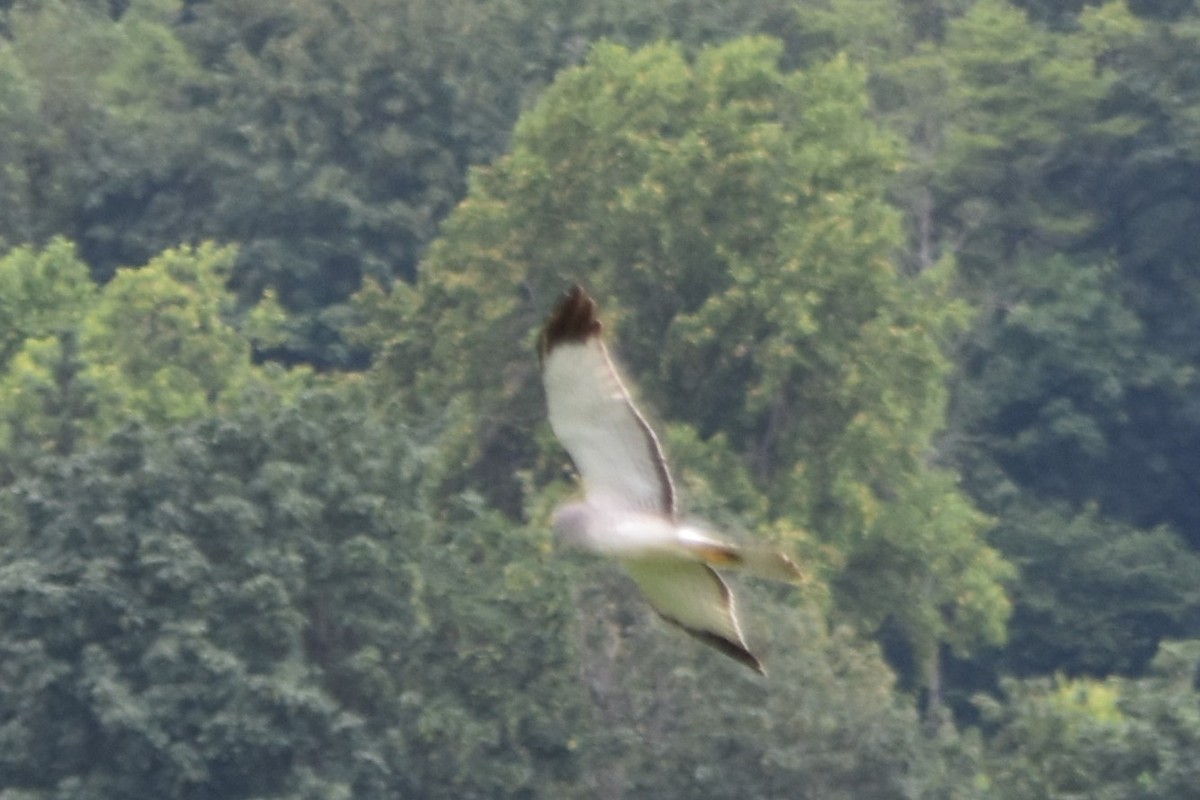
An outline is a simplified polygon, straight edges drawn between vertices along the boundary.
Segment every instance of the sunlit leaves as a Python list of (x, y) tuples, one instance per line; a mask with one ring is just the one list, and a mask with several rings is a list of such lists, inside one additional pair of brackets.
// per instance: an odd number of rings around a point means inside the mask
[(236, 324), (232, 298), (225, 288), (235, 250), (211, 245), (168, 251), (141, 269), (124, 270), (104, 286), (96, 286), (68, 243), (58, 240), (42, 251), (18, 247), (0, 262), (0, 279), (7, 285), (0, 311), (5, 318), (5, 356), (0, 365), (0, 436), (12, 449), (71, 451), (80, 441), (95, 440), (133, 419), (161, 426), (232, 408), (260, 394), (274, 394), (276, 401), (296, 392), (308, 379), (305, 369), (286, 373), (277, 367), (253, 362), (254, 333), (268, 338), (279, 322), (269, 299), (250, 315), (245, 334)]
[(83, 323), (80, 337), (81, 355), (88, 364), (84, 376), (96, 386), (104, 411), (99, 425), (112, 428), (117, 418), (134, 416), (158, 425), (199, 417), (207, 408), (225, 406), (258, 369), (251, 364), (250, 344), (221, 314), (231, 312), (231, 299), (224, 290), (235, 251), (205, 246), (195, 250), (168, 251), (141, 269), (122, 271), (108, 283)]
[(1147, 677), (1139, 679), (1006, 681), (1004, 705), (988, 698), (979, 700), (990, 723), (998, 727), (985, 763), (990, 787), (985, 797), (998, 800), (1033, 796), (1059, 798), (1082, 796), (1102, 798), (1140, 797), (1152, 800), (1196, 797), (1196, 760), (1190, 757), (1200, 739), (1200, 709), (1194, 689), (1197, 641), (1164, 642)]
[(63, 239), (56, 239), (40, 251), (30, 248), (16, 248), (0, 258), (0, 368), (4, 368), (27, 339), (43, 339), (74, 327), (96, 290), (89, 277), (86, 266), (76, 256), (73, 246)]

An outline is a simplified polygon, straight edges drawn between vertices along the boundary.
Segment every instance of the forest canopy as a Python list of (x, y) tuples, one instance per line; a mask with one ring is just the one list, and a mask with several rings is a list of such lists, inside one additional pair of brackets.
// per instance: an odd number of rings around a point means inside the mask
[[(657, 0), (576, 4), (539, 0), (283, 0), (0, 0), (0, 798), (712, 797), (869, 798), (1200, 797), (1195, 751), (1200, 744), (1200, 271), (1200, 10), (1186, 0), (1050, 3), (1033, 0)], [(767, 680), (747, 676), (654, 620), (615, 569), (556, 551), (547, 532), (550, 509), (579, 488), (545, 421), (534, 341), (542, 317), (573, 281), (599, 299), (615, 352), (664, 440), (687, 515), (794, 552), (809, 578), (800, 590), (745, 583), (747, 636), (768, 662)]]

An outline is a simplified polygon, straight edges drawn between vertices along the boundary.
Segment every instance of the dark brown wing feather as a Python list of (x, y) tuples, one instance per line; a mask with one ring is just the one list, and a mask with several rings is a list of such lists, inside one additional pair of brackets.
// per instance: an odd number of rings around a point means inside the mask
[(542, 361), (559, 344), (570, 341), (583, 342), (602, 333), (603, 326), (597, 317), (597, 304), (577, 283), (567, 291), (546, 322), (539, 337), (538, 354)]
[(716, 649), (728, 656), (749, 667), (762, 675), (766, 675), (766, 671), (759, 659), (741, 643), (713, 632), (691, 628), (670, 617), (660, 613), (659, 616), (665, 621), (679, 628), (699, 641)]

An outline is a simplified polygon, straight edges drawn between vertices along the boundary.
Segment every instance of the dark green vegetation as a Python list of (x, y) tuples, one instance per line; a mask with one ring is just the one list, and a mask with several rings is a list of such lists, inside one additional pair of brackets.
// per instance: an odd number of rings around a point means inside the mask
[[(0, 0), (0, 800), (178, 798), (1172, 798), (1200, 797), (1200, 580), (1200, 10), (1181, 0), (1099, 4), (988, 0), (596, 0), (282, 0)], [(548, 509), (573, 490), (569, 465), (545, 424), (532, 341), (544, 313), (572, 279), (599, 296), (617, 349), (665, 437), (688, 512), (795, 550), (812, 578), (800, 591), (742, 583), (749, 633), (772, 673), (763, 683), (656, 623), (613, 569), (551, 552)]]

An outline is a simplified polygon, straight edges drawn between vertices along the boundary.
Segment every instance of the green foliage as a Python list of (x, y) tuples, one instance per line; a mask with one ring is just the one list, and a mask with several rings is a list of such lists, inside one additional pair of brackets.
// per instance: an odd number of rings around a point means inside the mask
[(3, 358), (0, 362), (0, 443), (5, 454), (2, 459), (4, 476), (18, 469), (24, 452), (69, 451), (84, 434), (84, 428), (95, 415), (90, 392), (79, 378), (78, 326), (88, 307), (95, 302), (96, 289), (70, 243), (57, 238), (41, 252), (28, 248), (17, 248), (0, 259), (0, 279), (3, 283), (3, 298), (0, 303), (3, 320)]
[(1054, 507), (1008, 509), (992, 540), (1021, 570), (1021, 581), (1014, 586), (1014, 613), (1003, 658), (1005, 671), (1019, 676), (1060, 670), (1101, 675), (1116, 672), (1139, 675), (1151, 659), (1160, 640), (1187, 635), (1200, 621), (1200, 596), (1194, 578), (1200, 568), (1200, 557), (1168, 529), (1141, 530), (1100, 516), (1093, 506), (1076, 515)]
[(5, 681), (0, 691), (5, 789), (49, 797), (397, 797), (528, 796), (533, 785), (548, 795), (573, 772), (569, 741), (578, 717), (577, 691), (567, 671), (561, 586), (539, 562), (535, 540), (467, 499), (438, 512), (424, 502), (425, 448), (404, 429), (364, 414), (332, 394), (316, 394), (285, 410), (238, 413), (161, 433), (127, 428), (94, 451), (48, 462), (4, 492), (0, 576)]
[[(0, 260), (0, 278), (7, 288), (0, 309), (6, 320), (5, 358), (0, 363), (0, 441), (6, 446), (5, 471), (18, 471), (22, 458), (49, 450), (67, 453), (83, 441), (96, 441), (133, 419), (160, 427), (226, 410), (245, 402), (285, 402), (311, 379), (306, 369), (286, 373), (274, 365), (256, 365), (250, 336), (233, 324), (233, 297), (224, 288), (236, 252), (211, 245), (168, 251), (139, 270), (123, 270), (102, 288), (94, 285), (68, 243), (58, 239), (42, 251), (19, 247)], [(250, 316), (247, 329), (270, 334), (271, 310), (269, 303)]]
[[(1145, 439), (1147, 405), (1164, 392), (1177, 397), (1194, 381), (1190, 371), (1149, 346), (1147, 328), (1125, 299), (1118, 271), (1110, 264), (1092, 266), (1056, 258), (1017, 267), (1018, 287), (966, 348), (957, 387), (958, 429), (966, 433), (960, 456), (975, 494), (1001, 519), (992, 542), (1023, 571), (1014, 589), (1015, 610), (1009, 644), (1001, 656), (1003, 667), (1020, 675), (1061, 669), (1073, 673), (1137, 672), (1148, 662), (1160, 638), (1194, 635), (1200, 620), (1200, 607), (1191, 576), (1200, 565), (1175, 531), (1161, 527), (1143, 531), (1136, 527), (1171, 519), (1162, 507), (1152, 514), (1143, 510), (1156, 498), (1173, 491), (1173, 481), (1153, 476), (1173, 472), (1161, 459), (1176, 447)], [(1060, 503), (1038, 509), (1034, 497)], [(1187, 441), (1191, 433), (1183, 426), (1172, 433)]]
[(660, 41), (674, 41), (690, 52), (748, 35), (771, 35), (798, 44), (803, 38), (806, 17), (813, 13), (811, 8), (802, 13), (788, 0), (729, 0), (720, 4), (700, 0), (644, 0), (638, 3), (627, 0), (597, 0), (575, 6), (549, 3), (546, 11), (557, 16), (553, 24), (561, 30), (565, 45), (580, 56), (588, 45), (604, 41), (636, 49)]
[[(7, 15), (8, 36), (0, 37), (0, 117), (6, 135), (0, 149), (0, 200), (6, 212), (0, 216), (0, 237), (11, 245), (44, 243), (57, 234), (75, 239), (99, 276), (106, 277), (117, 265), (140, 262), (188, 235), (177, 227), (192, 197), (194, 159), (200, 127), (184, 113), (183, 103), (201, 79), (190, 58), (168, 27), (179, 6), (168, 0), (133, 0), (118, 20), (91, 4), (54, 1), (20, 5)], [(158, 190), (168, 183), (175, 190), (167, 197)]]
[(986, 763), (988, 786), (986, 798), (1067, 797), (1172, 799), (1198, 797), (1197, 766), (1193, 754), (1200, 740), (1200, 708), (1194, 688), (1195, 671), (1200, 656), (1195, 641), (1163, 644), (1148, 677), (1137, 680), (1073, 681), (1038, 679), (1022, 683), (1014, 680), (1005, 683), (1006, 702), (982, 701), (991, 723), (998, 726)]
[(80, 356), (85, 362), (84, 377), (95, 389), (101, 409), (99, 425), (102, 430), (112, 430), (125, 419), (136, 418), (158, 426), (200, 417), (213, 409), (226, 408), (262, 371), (252, 363), (251, 343), (223, 317), (231, 312), (231, 296), (223, 289), (236, 255), (233, 249), (205, 245), (198, 248), (167, 251), (140, 269), (120, 271), (105, 287), (83, 321), (80, 332)]
[(6, 136), (0, 144), (0, 238), (14, 244), (43, 243), (56, 233), (74, 238), (97, 276), (106, 279), (120, 266), (142, 263), (165, 248), (204, 238), (238, 243), (240, 255), (234, 278), (242, 300), (249, 305), (269, 287), (295, 316), (280, 356), (326, 364), (351, 364), (356, 356), (337, 338), (346, 313), (337, 306), (359, 287), (363, 275), (410, 278), (438, 223), (464, 192), (466, 167), (500, 153), (523, 99), (561, 59), (561, 42), (542, 28), (545, 10), (522, 2), (413, 2), (296, 0), (253, 9), (242, 3), (134, 0), (121, 14), (66, 1), (23, 5), (8, 13), (8, 36), (0, 39), (0, 114)]
[[(899, 162), (890, 141), (866, 118), (863, 74), (841, 58), (797, 74), (780, 72), (778, 43), (746, 38), (686, 60), (678, 47), (662, 44), (635, 52), (599, 45), (583, 67), (566, 72), (518, 125), (511, 155), (477, 174), (471, 191), (430, 253), (418, 288), (366, 293), (360, 306), (371, 321), (358, 335), (380, 350), (377, 379), (382, 393), (426, 412), (453, 404), (474, 483), (517, 513), (521, 508), (513, 467), (537, 463), (533, 432), (544, 422), (531, 339), (551, 300), (573, 279), (583, 280), (604, 301), (604, 315), (653, 408), (691, 427), (702, 441), (721, 433), (768, 501), (768, 517), (786, 519), (785, 527), (811, 530), (854, 567), (856, 578), (842, 583), (870, 625), (893, 613), (925, 652), (942, 639), (964, 646), (1000, 636), (1007, 607), (996, 584), (1006, 569), (979, 538), (986, 521), (960, 496), (951, 476), (928, 470), (924, 461), (944, 411), (945, 336), (964, 319), (964, 308), (947, 297), (948, 264), (913, 281), (898, 274), (890, 257), (900, 237), (897, 215), (885, 201), (886, 176)], [(909, 590), (931, 582), (939, 588), (923, 595)]]
[(1118, 463), (1128, 457), (1120, 452), (1131, 396), (1166, 377), (1167, 364), (1146, 354), (1143, 325), (1123, 300), (1113, 266), (1080, 264), (1060, 257), (1016, 266), (1017, 286), (964, 349), (963, 368), (958, 384), (957, 407), (960, 428), (975, 440), (987, 443), (976, 451), (992, 462), (972, 464), (971, 476), (980, 476), (977, 494), (994, 493), (993, 502), (1005, 498), (1005, 484), (994, 477), (997, 469), (1018, 484), (1077, 503), (1110, 495), (1097, 487), (1127, 479)]
[(56, 239), (39, 252), (28, 248), (14, 249), (0, 259), (0, 368), (8, 368), (13, 357), (27, 340), (49, 337), (73, 327), (93, 297), (95, 290), (89, 278), (86, 266), (76, 258), (73, 246), (63, 239)]
[[(1161, 93), (1192, 59), (1178, 58), (1168, 30), (1114, 2), (1086, 9), (1053, 32), (1003, 4), (986, 2), (951, 27), (945, 51), (956, 109), (940, 167), (945, 212), (956, 218), (970, 293), (987, 309), (963, 350), (955, 386), (955, 435), (947, 443), (973, 494), (1001, 520), (997, 545), (1024, 566), (1027, 577), (1018, 584), (1013, 648), (1002, 658), (1015, 669), (1064, 669), (1073, 673), (1138, 669), (1149, 657), (1159, 636), (1195, 636), (1194, 600), (1175, 578), (1189, 561), (1174, 534), (1195, 545), (1199, 521), (1189, 480), (1195, 461), (1195, 289), (1186, 264), (1194, 262), (1194, 238), (1176, 239), (1171, 231), (1187, 229), (1195, 211), (1175, 182), (1192, 171), (1182, 128), (1173, 127), (1180, 104)], [(1064, 586), (1058, 579), (1061, 558), (1088, 565), (1088, 552), (1119, 547), (1130, 562), (1159, 577), (1161, 591), (1143, 592), (1132, 569), (1085, 567)], [(1129, 614), (1106, 611), (1115, 585), (1129, 591)], [(1042, 514), (1031, 511), (1036, 498), (1066, 503)], [(1063, 634), (1074, 621), (1093, 638)], [(1053, 585), (1031, 578), (1055, 574)]]
[[(975, 767), (970, 743), (928, 743), (878, 653), (845, 626), (829, 632), (819, 615), (739, 587), (756, 614), (752, 634), (768, 653), (773, 677), (765, 684), (659, 623), (622, 584), (610, 593), (597, 576), (616, 577), (607, 564), (583, 576), (567, 561), (545, 559), (543, 533), (515, 526), (468, 494), (430, 504), (426, 481), (440, 453), (405, 427), (362, 410), (350, 392), (306, 394), (289, 409), (241, 411), (164, 431), (128, 427), (92, 451), (49, 460), (0, 494), (0, 642), (5, 679), (0, 689), (0, 766), (8, 795), (29, 797), (368, 798), (415, 794), (428, 797), (583, 797), (607, 787), (662, 791), (664, 796), (945, 797)], [(964, 758), (947, 770), (941, 752), (962, 747)]]
[(1172, 25), (1146, 25), (1137, 37), (1126, 38), (1112, 56), (1122, 68), (1110, 102), (1132, 106), (1143, 124), (1125, 147), (1126, 155), (1103, 170), (1095, 192), (1095, 203), (1104, 213), (1098, 243), (1119, 255), (1121, 295), (1144, 329), (1143, 358), (1160, 363), (1158, 379), (1134, 394), (1124, 408), (1128, 422), (1120, 439), (1121, 462), (1113, 464), (1117, 479), (1103, 489), (1112, 495), (1111, 507), (1117, 515), (1141, 525), (1172, 524), (1195, 546), (1200, 542), (1200, 510), (1194, 502), (1195, 490), (1186, 476), (1194, 473), (1200, 432), (1197, 427), (1196, 363), (1200, 355), (1194, 330), (1200, 317), (1200, 292), (1192, 266), (1200, 255), (1195, 237), (1187, 234), (1200, 219), (1200, 204), (1194, 190), (1200, 153), (1196, 112), (1200, 98), (1196, 93), (1194, 47), (1200, 36), (1200, 19), (1193, 9)]
[[(1054, 3), (1041, 0), (594, 0), (347, 0), (115, 0), (0, 2), (0, 472), (4, 609), (0, 797), (208, 796), (319, 797), (631, 794), (839, 797), (1193, 797), (1195, 785), (1194, 653), (1162, 638), (1197, 636), (1200, 307), (1200, 67), (1200, 12), (1183, 0)], [(534, 528), (571, 487), (569, 463), (545, 426), (531, 336), (568, 280), (587, 283), (668, 447), (689, 514), (796, 549), (814, 578), (803, 590), (747, 600), (770, 619), (771, 694), (733, 680), (699, 651), (681, 667), (676, 639), (647, 623), (605, 572), (582, 590), (580, 628)], [(824, 631), (811, 610), (902, 636), (915, 664), (899, 683), (938, 691), (937, 654), (1001, 639), (1008, 608), (1002, 585), (1013, 593), (1009, 645), (958, 665), (985, 684), (1002, 675), (1131, 673), (1131, 680), (1009, 683), (977, 741), (947, 728), (923, 740), (879, 659), (842, 630)], [(314, 377), (261, 362), (365, 365), (379, 406), (421, 425), (423, 445), (401, 455), (409, 436), (329, 399), (297, 401)], [(390, 458), (416, 471), (346, 514), (313, 464), (341, 487), (377, 485)], [(949, 432), (943, 426), (947, 342), (958, 344)], [(590, 716), (570, 688), (577, 664), (595, 701)], [(512, 617), (536, 619), (548, 633), (531, 645)], [(392, 528), (419, 531), (420, 546), (389, 540)]]
[(1087, 181), (1104, 171), (1123, 143), (1142, 123), (1122, 107), (1105, 102), (1117, 79), (1108, 55), (1136, 32), (1136, 23), (1121, 4), (1110, 4), (1085, 15), (1080, 33), (1056, 35), (1030, 22), (1021, 11), (1000, 0), (982, 0), (948, 27), (944, 56), (949, 73), (950, 114), (939, 178), (941, 200), (961, 242), (961, 263), (990, 285), (1034, 243), (1060, 248), (1080, 242), (1097, 227)]
[(582, 670), (602, 722), (582, 745), (587, 783), (595, 794), (616, 790), (673, 798), (789, 797), (827, 800), (857, 798), (962, 797), (956, 786), (972, 781), (977, 754), (973, 745), (947, 728), (939, 740), (926, 739), (913, 707), (894, 692), (892, 674), (877, 652), (848, 628), (827, 629), (820, 616), (805, 608), (772, 608), (759, 593), (738, 587), (759, 621), (748, 635), (763, 642), (770, 675), (763, 681), (751, 678), (657, 623), (648, 625), (621, 595), (623, 586), (599, 588), (592, 584), (580, 593)]
[(242, 3), (216, 0), (190, 4), (186, 22), (177, 32), (208, 71), (210, 86), (191, 112), (206, 125), (208, 147), (196, 156), (204, 163), (211, 200), (191, 222), (191, 232), (240, 243), (236, 282), (243, 299), (253, 300), (269, 286), (295, 317), (284, 355), (323, 364), (351, 364), (357, 356), (338, 339), (346, 317), (339, 304), (360, 287), (363, 277), (412, 280), (419, 258), (442, 219), (464, 193), (467, 165), (483, 162), (501, 152), (523, 96), (537, 83), (558, 42), (538, 41), (537, 9), (525, 3), (423, 2), (297, 0), (249, 9)]

